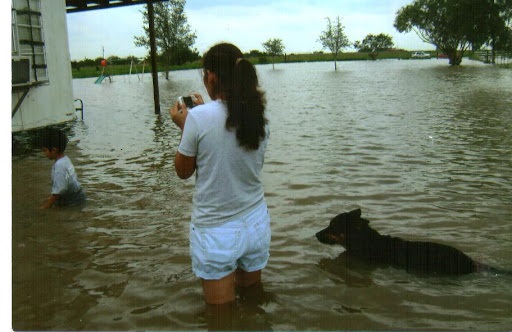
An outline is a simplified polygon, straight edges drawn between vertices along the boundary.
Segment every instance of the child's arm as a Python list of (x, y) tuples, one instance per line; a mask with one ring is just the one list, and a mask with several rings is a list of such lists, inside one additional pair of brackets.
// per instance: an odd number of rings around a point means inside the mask
[(42, 209), (47, 209), (52, 207), (53, 205), (58, 199), (60, 195), (56, 194), (52, 194), (46, 201), (41, 208)]

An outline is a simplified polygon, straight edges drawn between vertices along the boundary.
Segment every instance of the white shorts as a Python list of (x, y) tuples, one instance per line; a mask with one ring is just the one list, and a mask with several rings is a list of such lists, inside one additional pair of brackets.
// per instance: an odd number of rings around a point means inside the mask
[(256, 208), (244, 215), (215, 227), (199, 227), (191, 222), (190, 229), (190, 253), (192, 261), (192, 267), (195, 274), (200, 278), (208, 280), (218, 280), (230, 274), (239, 268), (247, 272), (253, 272), (263, 269), (268, 261), (271, 236), (270, 217), (265, 201)]

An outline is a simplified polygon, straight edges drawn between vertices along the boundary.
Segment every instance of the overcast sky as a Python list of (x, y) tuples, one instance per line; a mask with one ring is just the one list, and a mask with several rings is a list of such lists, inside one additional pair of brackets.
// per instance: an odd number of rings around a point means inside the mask
[[(402, 6), (409, 4), (413, 0), (242, 0), (188, 0), (185, 9), (189, 24), (197, 34), (195, 46), (201, 54), (214, 44), (221, 41), (234, 42), (244, 53), (254, 49), (262, 50), (261, 44), (270, 38), (279, 38), (283, 40), (286, 53), (312, 52), (322, 50), (317, 38), (327, 25), (326, 17), (334, 18), (339, 15), (345, 28), (346, 33), (350, 41), (362, 40), (369, 33), (377, 34), (384, 33), (391, 35), (396, 47), (409, 50), (424, 49), (432, 49), (432, 45), (423, 43), (414, 33), (399, 34), (393, 26), (396, 13)], [(104, 49), (106, 57), (113, 55), (124, 57), (129, 55), (142, 56), (148, 53), (145, 48), (134, 47), (134, 36), (143, 35), (141, 5), (77, 13), (67, 14), (71, 59), (76, 60), (101, 57)]]

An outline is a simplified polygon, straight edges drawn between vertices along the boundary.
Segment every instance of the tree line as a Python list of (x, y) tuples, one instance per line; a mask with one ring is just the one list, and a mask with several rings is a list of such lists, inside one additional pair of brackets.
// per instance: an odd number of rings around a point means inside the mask
[[(186, 0), (168, 0), (170, 1), (154, 3), (154, 19), (156, 46), (167, 77), (171, 65), (181, 64), (180, 62), (197, 60), (199, 57), (197, 50), (193, 48), (197, 35), (196, 33), (187, 22), (187, 18), (184, 11)], [(340, 49), (348, 46), (348, 40), (345, 35), (339, 17), (333, 25), (328, 17), (328, 29), (321, 35), (320, 40), (325, 48), (329, 48), (335, 55), (335, 60)], [(393, 45), (392, 38), (387, 35), (382, 34), (375, 36), (370, 34), (362, 41), (353, 45), (362, 52), (371, 50), (370, 55), (375, 58), (378, 50), (386, 50), (392, 48)], [(265, 54), (271, 56), (274, 67), (274, 57), (284, 54), (284, 44), (282, 40), (278, 38), (272, 38), (262, 43)], [(135, 45), (150, 48), (147, 5), (142, 12), (143, 16), (143, 26), (145, 33), (144, 35), (135, 37)], [(258, 53), (259, 51), (252, 50), (251, 55)]]
[[(469, 50), (474, 51), (487, 47), (493, 51), (492, 62), (496, 51), (512, 52), (512, 0), (413, 0), (411, 4), (404, 6), (397, 11), (394, 23), (395, 29), (402, 33), (413, 31), (425, 42), (434, 45), (438, 51), (447, 55), (451, 65), (460, 65), (465, 52)], [(187, 0), (171, 0), (154, 3), (154, 18), (158, 63), (162, 64), (167, 78), (171, 66), (196, 61), (200, 58), (199, 52), (193, 46), (197, 37), (196, 33), (187, 22), (187, 18), (184, 9)], [(328, 17), (325, 30), (321, 32), (318, 41), (333, 54), (335, 69), (338, 56), (344, 49), (350, 46), (361, 52), (367, 52), (371, 59), (375, 60), (380, 52), (392, 49), (394, 45), (392, 37), (386, 34), (369, 34), (361, 41), (350, 42), (345, 33), (345, 29), (339, 16), (332, 19)], [(271, 57), (273, 66), (275, 56), (283, 55), (285, 47), (283, 40), (278, 38), (271, 38), (262, 43), (265, 54)], [(142, 10), (145, 35), (134, 37), (134, 45), (150, 48), (148, 12), (146, 7)], [(101, 59), (72, 62), (74, 67), (98, 64)], [(124, 59), (109, 57), (111, 63), (128, 64), (136, 57), (128, 57)], [(250, 54), (260, 52), (253, 49)]]
[[(338, 54), (346, 47), (352, 46), (359, 52), (368, 52), (369, 57), (373, 60), (376, 60), (379, 51), (386, 51), (390, 50), (395, 46), (391, 36), (383, 33), (379, 34), (380, 35), (369, 34), (361, 41), (350, 42), (344, 31), (345, 29), (338, 15), (333, 21), (331, 18), (326, 18), (327, 22), (326, 30), (322, 31), (319, 38), (323, 48), (331, 51), (334, 57), (334, 62), (335, 70), (337, 70), (337, 64)], [(266, 52), (272, 56), (272, 63), (274, 57), (283, 54), (284, 50), (284, 44), (282, 40), (278, 38), (272, 38), (263, 43), (262, 45)]]
[[(467, 50), (476, 51), (486, 47), (492, 48), (491, 63), (494, 63), (496, 51), (505, 52), (512, 54), (512, 0), (415, 0), (410, 4), (403, 7), (396, 13), (394, 27), (401, 33), (413, 31), (425, 42), (434, 45), (438, 51), (447, 55), (450, 65), (460, 65), (464, 54)], [(332, 20), (327, 17), (327, 25), (325, 30), (321, 32), (319, 39), (325, 49), (329, 49), (334, 56), (335, 70), (337, 69), (336, 62), (337, 56), (345, 47), (352, 46), (360, 52), (368, 52), (371, 59), (376, 59), (378, 52), (388, 50), (394, 46), (391, 36), (384, 34), (375, 35), (369, 34), (361, 41), (350, 42), (344, 32), (344, 28), (339, 16)], [(281, 40), (272, 39), (262, 45), (273, 55), (282, 53), (284, 47)]]
[(512, 52), (512, 0), (416, 0), (411, 4), (403, 7), (398, 11), (395, 19), (394, 26), (399, 32), (408, 32), (413, 31), (425, 42), (435, 46), (449, 57), (451, 65), (460, 65), (465, 51), (470, 50), (475, 51), (485, 47), (490, 47), (493, 52), (499, 51)]

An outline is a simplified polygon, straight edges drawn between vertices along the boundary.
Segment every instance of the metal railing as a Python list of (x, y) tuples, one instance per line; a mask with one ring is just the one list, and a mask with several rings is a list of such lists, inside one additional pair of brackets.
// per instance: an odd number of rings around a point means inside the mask
[(474, 58), (486, 63), (503, 64), (507, 64), (512, 63), (512, 52), (502, 51), (482, 50), (478, 51), (474, 51)]

